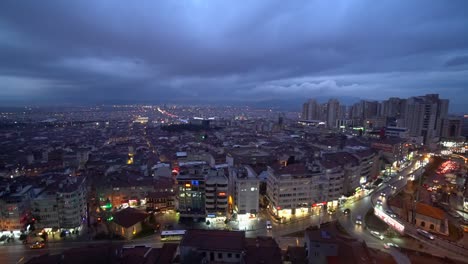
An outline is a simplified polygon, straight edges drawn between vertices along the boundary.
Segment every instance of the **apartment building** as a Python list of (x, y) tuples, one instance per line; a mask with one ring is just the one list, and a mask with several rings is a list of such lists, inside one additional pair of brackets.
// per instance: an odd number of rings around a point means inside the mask
[(269, 208), (275, 216), (282, 219), (286, 219), (293, 215), (307, 214), (311, 212), (311, 207), (317, 203), (321, 203), (326, 200), (328, 194), (324, 195), (322, 188), (324, 174), (318, 164), (306, 164), (300, 163), (298, 164), (292, 164), (285, 166), (280, 164), (276, 164), (267, 168), (267, 197), (270, 203)]
[(233, 212), (237, 213), (237, 218), (240, 220), (255, 219), (259, 211), (259, 192), (260, 180), (257, 174), (251, 166), (245, 165), (243, 166), (235, 167), (231, 167), (229, 170), (230, 192), (232, 195), (233, 202), (232, 207)]
[(380, 151), (381, 155), (386, 159), (387, 163), (389, 163), (396, 167), (399, 167), (401, 162), (407, 157), (409, 153), (408, 150), (409, 146), (404, 140), (397, 138), (389, 138), (376, 141), (371, 144), (371, 147), (376, 150)]
[(23, 187), (22, 185), (14, 186), (7, 185), (4, 190), (0, 192), (0, 226), (2, 230), (17, 231), (24, 229), (26, 224), (30, 217), (30, 203), (33, 198), (33, 185), (27, 185)]
[[(346, 196), (350, 196), (354, 194), (356, 190), (360, 187), (360, 165), (357, 158), (353, 154), (346, 152), (337, 152), (335, 153), (326, 153), (322, 155), (322, 159), (326, 160), (330, 163), (332, 168), (337, 168), (338, 175), (334, 175), (333, 180), (331, 181), (336, 181), (336, 186), (332, 186), (333, 192), (337, 188), (342, 187), (338, 195), (342, 194)], [(341, 172), (340, 167), (344, 173), (341, 179)]]
[[(107, 201), (111, 203), (113, 208), (122, 208), (133, 207), (147, 204), (148, 200), (152, 198), (161, 198), (161, 193), (167, 194), (164, 199), (169, 201), (168, 206), (171, 201), (171, 193), (174, 194), (173, 185), (173, 180), (170, 178), (160, 177), (156, 178), (124, 173), (115, 173), (107, 176), (106, 179), (98, 183), (96, 187), (100, 200), (101, 204)], [(153, 207), (154, 203), (146, 206)], [(155, 203), (154, 199), (150, 202)], [(155, 195), (154, 193), (159, 193)]]
[(369, 181), (379, 173), (379, 157), (378, 152), (372, 149), (363, 147), (346, 147), (346, 151), (350, 153), (357, 159), (359, 166), (359, 183), (364, 184)]
[(228, 211), (228, 178), (224, 175), (223, 170), (213, 169), (209, 171), (205, 181), (205, 203), (206, 217), (212, 219), (220, 221), (226, 220), (226, 218)]
[(406, 100), (405, 117), (405, 125), (409, 130), (410, 136), (422, 136), (425, 144), (430, 145), (438, 141), (441, 136), (443, 121), (447, 116), (448, 114), (449, 101), (445, 99), (439, 99), (439, 94), (428, 94), (424, 96), (412, 97)]
[(86, 194), (87, 194), (86, 190), (85, 177), (69, 177), (60, 183), (57, 192), (57, 199), (59, 214), (59, 222), (60, 228), (77, 228), (85, 221), (86, 217), (87, 203)]
[(188, 165), (186, 166), (181, 166), (179, 173), (176, 177), (176, 207), (180, 214), (180, 217), (197, 218), (202, 218), (206, 217), (205, 204), (205, 176), (208, 172), (210, 168), (205, 165)]
[(32, 213), (37, 221), (35, 226), (39, 229), (48, 228), (52, 228), (56, 229), (60, 226), (59, 221), (59, 214), (57, 200), (57, 196), (56, 191), (50, 188), (45, 189), (47, 190), (42, 191), (34, 200), (32, 204), (33, 208)]
[(86, 219), (87, 213), (87, 199), (86, 182), (85, 177), (67, 177), (67, 178), (49, 183), (37, 196), (32, 203), (32, 214), (35, 219), (37, 219), (36, 227), (46, 229), (74, 229), (80, 227)]
[(341, 164), (336, 160), (328, 160), (322, 158), (319, 162), (321, 166), (323, 174), (319, 179), (320, 181), (319, 190), (321, 194), (322, 201), (326, 201), (327, 209), (330, 210), (334, 210), (338, 207), (339, 198), (341, 198), (345, 192), (344, 187), (345, 171)]

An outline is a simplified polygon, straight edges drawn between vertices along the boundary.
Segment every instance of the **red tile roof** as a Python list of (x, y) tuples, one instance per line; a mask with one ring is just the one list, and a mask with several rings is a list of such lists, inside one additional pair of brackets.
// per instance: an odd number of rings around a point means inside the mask
[[(436, 219), (443, 220), (446, 218), (445, 213), (444, 211), (436, 207), (431, 206), (427, 204), (418, 202), (416, 205), (416, 213), (418, 214), (427, 216)], [(403, 208), (403, 201), (400, 199), (390, 199), (388, 202), (389, 205), (392, 206), (399, 208)]]
[(146, 219), (149, 215), (145, 212), (132, 208), (127, 208), (118, 212), (113, 215), (114, 219), (114, 223), (126, 228), (130, 227)]
[(421, 203), (417, 203), (416, 206), (416, 212), (419, 214), (423, 215), (428, 216), (435, 219), (444, 220), (445, 218), (445, 212), (442, 210), (438, 208), (431, 206), (427, 204)]

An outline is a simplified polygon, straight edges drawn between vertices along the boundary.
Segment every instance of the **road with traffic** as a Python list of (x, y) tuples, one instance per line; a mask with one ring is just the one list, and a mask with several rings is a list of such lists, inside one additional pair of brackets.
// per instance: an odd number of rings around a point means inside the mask
[(135, 246), (140, 245), (144, 245), (152, 247), (159, 248), (163, 245), (158, 236), (150, 236), (150, 237), (129, 241), (104, 240), (84, 241), (67, 241), (51, 243), (47, 243), (45, 248), (39, 249), (32, 249), (27, 245), (17, 244), (5, 245), (0, 248), (0, 263), (24, 263), (33, 257), (45, 254), (57, 254), (61, 253), (65, 250), (73, 248), (92, 246), (115, 245)]
[[(382, 211), (388, 210), (386, 203), (386, 199), (380, 195), (385, 192), (385, 197), (391, 196), (399, 192), (405, 187), (410, 176), (414, 176), (416, 179), (422, 175), (425, 169), (417, 161), (413, 161), (412, 163), (389, 181), (383, 184), (370, 192), (369, 195), (357, 201), (344, 203), (344, 207), (351, 209), (351, 214), (342, 216), (338, 218), (341, 225), (354, 237), (360, 240), (364, 240), (371, 247), (384, 250), (384, 243), (390, 242), (402, 247), (425, 252), (436, 256), (447, 257), (463, 261), (465, 262), (468, 252), (464, 249), (452, 246), (451, 249), (447, 244), (447, 242), (437, 238), (430, 240), (417, 234), (416, 227), (409, 223), (405, 223), (398, 219), (396, 220), (404, 225), (404, 233), (410, 237), (403, 236), (396, 238), (385, 238), (382, 240), (372, 235), (366, 227), (365, 221), (362, 225), (356, 225), (356, 217), (360, 216), (364, 219), (369, 210), (377, 205), (378, 200), (382, 201)], [(388, 249), (390, 254), (395, 249)], [(390, 187), (395, 185), (396, 189)]]
[[(409, 166), (385, 183), (358, 199), (351, 199), (342, 205), (342, 209), (349, 208), (352, 213), (345, 215), (341, 209), (331, 216), (323, 212), (319, 215), (315, 215), (294, 219), (287, 223), (278, 223), (271, 221), (273, 229), (266, 229), (266, 221), (272, 220), (266, 210), (260, 213), (259, 220), (255, 220), (245, 227), (246, 237), (271, 236), (279, 240), (286, 235), (305, 230), (308, 226), (316, 226), (320, 224), (338, 219), (340, 223), (350, 235), (360, 240), (364, 240), (369, 247), (385, 250), (393, 256), (400, 263), (409, 263), (408, 258), (399, 251), (393, 248), (384, 249), (384, 243), (390, 242), (405, 248), (421, 251), (438, 256), (444, 256), (463, 261), (468, 257), (468, 251), (451, 243), (438, 238), (431, 240), (418, 235), (415, 227), (409, 223), (405, 223), (398, 219), (405, 227), (405, 232), (408, 236), (380, 239), (369, 232), (364, 221), (362, 225), (356, 225), (356, 219), (359, 215), (365, 221), (365, 216), (370, 209), (376, 206), (378, 200), (382, 200), (382, 211), (387, 210), (386, 199), (381, 198), (381, 193), (385, 193), (386, 197), (393, 195), (405, 188), (410, 175), (414, 175), (416, 179), (422, 175), (423, 169), (417, 161), (413, 161)], [(0, 246), (0, 263), (23, 263), (33, 257), (45, 254), (58, 254), (67, 249), (95, 245), (114, 244), (137, 245), (145, 245), (155, 247), (161, 247), (162, 243), (156, 234), (146, 238), (129, 241), (64, 241), (53, 243), (48, 243), (45, 249), (30, 249), (28, 245), (15, 244)], [(197, 225), (204, 225), (202, 222)]]

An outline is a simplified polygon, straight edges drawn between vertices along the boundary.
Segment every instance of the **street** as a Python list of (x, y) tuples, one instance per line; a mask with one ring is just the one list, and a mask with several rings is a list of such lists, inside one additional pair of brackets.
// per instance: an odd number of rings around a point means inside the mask
[(146, 238), (129, 241), (112, 241), (108, 240), (94, 241), (70, 241), (51, 243), (47, 243), (46, 248), (40, 249), (30, 249), (28, 245), (17, 244), (5, 245), (0, 248), (0, 263), (23, 263), (35, 256), (37, 256), (48, 253), (49, 254), (58, 254), (68, 249), (80, 247), (106, 245), (112, 244), (114, 245), (121, 244), (125, 244), (125, 246), (140, 245), (145, 245), (153, 247), (158, 248), (162, 247), (162, 242), (155, 236), (151, 236)]
[[(381, 240), (371, 235), (367, 229), (364, 222), (363, 225), (356, 225), (355, 220), (358, 215), (365, 216), (370, 208), (374, 207), (382, 192), (386, 193), (387, 197), (392, 192), (397, 192), (405, 187), (410, 174), (414, 173), (416, 178), (421, 176), (423, 172), (422, 168), (417, 168), (415, 162), (398, 174), (404, 177), (400, 180), (396, 177), (372, 191), (369, 196), (355, 202), (345, 204), (344, 207), (351, 209), (351, 215), (339, 217), (339, 221), (352, 236), (360, 240), (364, 240), (371, 247), (377, 248), (384, 251), (384, 243), (391, 242), (403, 247), (420, 251), (423, 251), (436, 256), (447, 257), (463, 261), (466, 261), (466, 257), (468, 253), (466, 249), (460, 248), (442, 240), (436, 237), (435, 240), (429, 241), (417, 234), (415, 227), (410, 224), (399, 222), (405, 225), (405, 233), (411, 237), (387, 238)], [(386, 210), (386, 199), (383, 199), (382, 208)], [(397, 186), (397, 191), (391, 190), (390, 185)]]
[[(292, 238), (283, 236), (302, 231), (311, 226), (315, 226), (338, 219), (339, 222), (350, 235), (360, 240), (366, 241), (367, 246), (386, 251), (397, 259), (399, 263), (409, 263), (408, 258), (398, 250), (393, 248), (385, 249), (383, 244), (391, 242), (405, 248), (426, 252), (436, 256), (444, 256), (463, 261), (468, 257), (467, 250), (437, 237), (430, 241), (418, 234), (415, 227), (398, 219), (405, 227), (405, 235), (381, 240), (370, 233), (364, 221), (362, 225), (356, 225), (356, 219), (359, 215), (364, 220), (369, 209), (375, 206), (378, 200), (382, 199), (382, 211), (388, 209), (385, 198), (380, 197), (382, 192), (388, 197), (405, 188), (410, 174), (420, 177), (423, 172), (423, 168), (417, 168), (416, 161), (398, 174), (404, 177), (401, 179), (397, 176), (393, 177), (389, 182), (385, 183), (358, 199), (350, 199), (342, 205), (341, 209), (331, 216), (323, 211), (320, 215), (314, 215), (293, 219), (286, 223), (276, 223), (265, 209), (261, 211), (258, 219), (250, 220), (243, 228), (247, 237), (268, 236), (274, 237), (281, 246), (294, 245), (303, 245), (303, 238)], [(71, 240), (51, 242), (43, 249), (30, 249), (28, 245), (23, 245), (18, 242), (0, 246), (0, 263), (23, 263), (33, 257), (47, 253), (52, 254), (58, 254), (67, 249), (95, 245), (113, 244), (138, 245), (145, 245), (153, 247), (159, 247), (163, 246), (158, 234), (147, 237), (130, 241), (111, 241), (107, 240), (93, 241), (75, 241)], [(187, 225), (179, 222), (178, 214), (173, 213), (157, 214), (158, 222), (163, 226), (169, 226), (173, 229), (187, 229)], [(234, 222), (226, 224), (222, 223), (212, 223), (208, 226), (205, 222), (191, 223), (188, 226), (192, 228), (217, 229), (229, 228), (236, 230), (239, 223)], [(273, 229), (266, 229), (266, 221), (271, 221)], [(346, 215), (342, 214), (345, 208), (350, 209), (350, 213)], [(396, 190), (391, 189), (390, 185), (395, 186)]]

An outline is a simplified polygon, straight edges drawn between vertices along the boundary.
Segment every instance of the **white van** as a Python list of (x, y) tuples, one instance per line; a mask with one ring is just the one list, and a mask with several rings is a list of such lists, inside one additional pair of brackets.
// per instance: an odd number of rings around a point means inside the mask
[(271, 230), (272, 228), (272, 226), (271, 221), (266, 221), (266, 226), (267, 230)]

